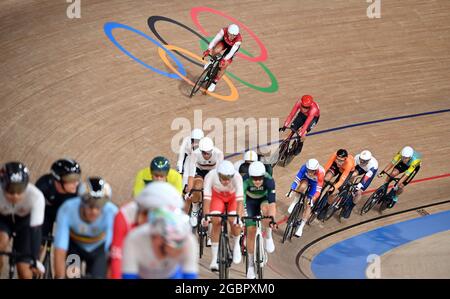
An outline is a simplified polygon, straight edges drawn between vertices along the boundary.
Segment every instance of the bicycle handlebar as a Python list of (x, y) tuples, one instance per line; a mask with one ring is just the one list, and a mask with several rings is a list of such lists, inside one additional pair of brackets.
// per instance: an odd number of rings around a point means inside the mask
[(220, 217), (223, 221), (225, 218), (225, 220), (230, 217), (234, 217), (237, 218), (237, 222), (239, 222), (239, 215), (237, 214), (205, 214), (204, 217)]
[(39, 261), (39, 265), (38, 262), (38, 260), (33, 256), (29, 254), (24, 254), (16, 252), (12, 252), (0, 251), (0, 256), (7, 256), (9, 259), (14, 258), (15, 262), (18, 258), (29, 258), (31, 259), (31, 263), (30, 265), (31, 267), (39, 270), (44, 273), (45, 272), (45, 268), (43, 268), (43, 266)]
[(397, 178), (392, 176), (386, 172), (384, 170), (383, 172), (382, 170), (381, 175), (385, 174), (386, 175), (393, 181), (397, 182), (401, 179), (399, 178)]
[(242, 222), (243, 221), (247, 220), (260, 221), (264, 219), (271, 219), (271, 221), (270, 223), (274, 225), (278, 225), (277, 224), (275, 221), (273, 216), (263, 216), (259, 215), (257, 216), (251, 216), (253, 217), (247, 216), (241, 217)]

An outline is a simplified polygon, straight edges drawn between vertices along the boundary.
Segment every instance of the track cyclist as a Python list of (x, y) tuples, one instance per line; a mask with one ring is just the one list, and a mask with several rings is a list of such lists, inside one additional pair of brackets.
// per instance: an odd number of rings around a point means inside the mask
[[(261, 161), (256, 161), (251, 163), (248, 170), (249, 177), (245, 179), (243, 184), (244, 188), (244, 203), (247, 215), (251, 217), (262, 215), (275, 217), (276, 213), (276, 198), (275, 181), (266, 171), (265, 165)], [(253, 262), (254, 258), (253, 257), (256, 229), (254, 221), (246, 221), (247, 233), (247, 243), (248, 261), (247, 278), (254, 279), (255, 277), (255, 268)], [(264, 219), (262, 222), (266, 232), (265, 243), (265, 248), (268, 253), (272, 253), (276, 250), (272, 236), (272, 231), (273, 223), (271, 223), (270, 219)]]
[(200, 129), (197, 128), (192, 130), (190, 136), (185, 137), (182, 142), (180, 146), (177, 163), (177, 171), (182, 175), (183, 181), (183, 191), (187, 186), (189, 174), (189, 169), (190, 159), (193, 151), (194, 151), (198, 148), (200, 139), (204, 138), (204, 132)]
[[(422, 160), (421, 154), (409, 146), (405, 146), (395, 155), (393, 159), (383, 170), (378, 176), (381, 177), (383, 172), (389, 173), (390, 177), (395, 177), (400, 174), (404, 173), (404, 175), (393, 189), (391, 189), (390, 193), (392, 200), (388, 207), (388, 208), (392, 208), (398, 200), (398, 196), (404, 191), (404, 189), (411, 181), (420, 169)], [(389, 177), (386, 177), (386, 183), (389, 179)]]
[(160, 156), (156, 156), (150, 163), (149, 167), (140, 170), (136, 176), (135, 181), (133, 192), (133, 197), (137, 197), (140, 192), (145, 188), (145, 186), (153, 181), (165, 181), (171, 184), (178, 190), (181, 195), (182, 191), (182, 177), (176, 170), (172, 169), (169, 161), (166, 157)]
[[(211, 84), (208, 89), (209, 92), (214, 92), (218, 81), (219, 81), (225, 72), (228, 66), (232, 63), (234, 55), (238, 51), (240, 47), (242, 42), (242, 38), (238, 25), (234, 24), (230, 24), (229, 26), (221, 29), (214, 38), (209, 44), (207, 50), (205, 50), (203, 54), (203, 58), (209, 55), (213, 56), (218, 54), (224, 51), (223, 56), (220, 62), (220, 69), (216, 76)], [(205, 70), (208, 65), (209, 63), (205, 65)]]
[(74, 254), (79, 256), (81, 261), (86, 261), (86, 276), (92, 278), (106, 278), (107, 264), (107, 259), (113, 234), (113, 222), (118, 209), (111, 201), (111, 188), (109, 184), (100, 177), (88, 177), (86, 181), (86, 192), (80, 197), (76, 197), (65, 202), (57, 212), (56, 228), (54, 244), (55, 250), (54, 254), (55, 278), (66, 278), (66, 259), (68, 255)]
[[(234, 216), (228, 219), (232, 228), (231, 233), (234, 241), (233, 248), (233, 263), (237, 264), (241, 262), (242, 255), (239, 240), (241, 229), (241, 223), (240, 218), (243, 212), (243, 183), (242, 176), (236, 172), (234, 166), (230, 161), (224, 160), (219, 164), (218, 168), (210, 171), (205, 177), (204, 192), (204, 214), (221, 214), (225, 213), (225, 203), (228, 207), (227, 214), (239, 214), (239, 222)], [(217, 216), (212, 219), (203, 218), (202, 225), (206, 227), (212, 221), (211, 245), (212, 257), (210, 267), (211, 271), (218, 271), (219, 267), (217, 258), (218, 256), (219, 237), (221, 228), (221, 221)]]
[(311, 95), (303, 95), (301, 99), (296, 102), (290, 113), (286, 119), (283, 125), (278, 131), (283, 132), (290, 126), (293, 130), (299, 131), (300, 139), (301, 137), (300, 143), (294, 155), (298, 155), (301, 151), (306, 138), (306, 134), (310, 132), (318, 122), (320, 117), (320, 109), (318, 104), (316, 103)]
[(158, 208), (150, 211), (148, 215), (148, 221), (131, 231), (125, 239), (123, 254), (122, 273), (122, 278), (127, 279), (194, 279), (198, 277), (198, 244), (191, 230), (189, 223), (189, 217), (180, 209), (172, 210), (165, 208)]
[[(290, 197), (295, 196), (293, 200), (288, 209), (288, 213), (291, 213), (299, 200), (301, 196), (297, 192), (301, 193), (306, 193), (307, 190), (309, 190), (308, 194), (306, 194), (306, 202), (305, 207), (300, 225), (295, 233), (295, 237), (301, 237), (303, 233), (303, 229), (306, 223), (311, 215), (311, 211), (315, 203), (320, 195), (323, 186), (324, 178), (325, 173), (323, 168), (316, 159), (309, 159), (300, 169), (295, 179), (291, 186), (291, 190), (288, 194)], [(297, 191), (292, 193), (292, 190)]]

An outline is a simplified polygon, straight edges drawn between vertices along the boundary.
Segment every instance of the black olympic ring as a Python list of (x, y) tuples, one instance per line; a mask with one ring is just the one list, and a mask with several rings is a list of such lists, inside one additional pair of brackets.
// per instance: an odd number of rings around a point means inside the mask
[[(147, 21), (149, 28), (153, 33), (164, 45), (168, 45), (168, 44), (157, 31), (155, 27), (155, 23), (159, 21), (164, 21), (175, 24), (189, 31), (197, 36), (208, 44), (209, 44), (209, 41), (203, 36), (197, 32), (193, 29), (175, 20), (162, 16), (150, 16)], [(198, 66), (203, 67), (204, 65), (190, 58), (179, 52), (174, 50), (175, 53), (184, 58), (190, 62)]]

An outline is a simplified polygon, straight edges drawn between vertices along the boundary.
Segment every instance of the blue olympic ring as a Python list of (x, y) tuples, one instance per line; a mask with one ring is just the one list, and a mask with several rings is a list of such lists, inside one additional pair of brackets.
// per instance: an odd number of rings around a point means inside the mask
[(177, 58), (172, 52), (165, 48), (162, 44), (155, 40), (150, 37), (144, 33), (138, 30), (126, 25), (114, 22), (107, 22), (104, 26), (104, 31), (105, 33), (112, 43), (114, 43), (121, 51), (134, 60), (145, 67), (161, 75), (171, 78), (182, 80), (182, 79), (179, 75), (172, 73), (165, 72), (155, 68), (149, 65), (133, 55), (122, 46), (115, 38), (112, 33), (112, 29), (120, 28), (131, 31), (140, 35), (153, 43), (164, 50), (175, 62), (178, 68), (178, 70), (184, 77), (187, 74), (185, 69), (181, 62)]

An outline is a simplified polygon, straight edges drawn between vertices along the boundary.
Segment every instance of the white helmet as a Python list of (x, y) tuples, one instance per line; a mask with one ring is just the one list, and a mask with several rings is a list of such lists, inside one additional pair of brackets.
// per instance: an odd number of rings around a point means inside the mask
[(191, 228), (189, 224), (189, 218), (183, 211), (179, 210), (172, 211), (168, 209), (164, 208), (158, 208), (149, 212), (148, 217), (148, 222), (150, 226), (150, 235), (159, 235), (164, 238), (165, 242), (170, 246), (174, 248), (179, 248), (183, 246), (188, 237), (191, 233)]
[(413, 156), (414, 152), (413, 148), (409, 146), (406, 146), (402, 149), (401, 153), (402, 157), (409, 158)]
[(236, 171), (234, 167), (233, 163), (227, 160), (223, 160), (220, 164), (217, 169), (217, 173), (230, 178), (233, 177)]
[(200, 139), (199, 146), (200, 151), (202, 151), (209, 152), (213, 150), (214, 146), (214, 144), (211, 138), (207, 137), (204, 137)]
[(228, 30), (229, 33), (233, 35), (238, 35), (239, 33), (239, 29), (238, 25), (234, 24), (230, 24), (232, 25), (229, 25)]
[(314, 159), (309, 159), (306, 163), (306, 168), (309, 170), (315, 171), (316, 170), (319, 168), (319, 164), (318, 160)]
[(266, 171), (265, 165), (261, 162), (260, 161), (256, 161), (251, 163), (248, 170), (249, 176), (254, 177), (260, 177), (265, 175)]
[(251, 161), (253, 162), (258, 161), (258, 156), (256, 152), (252, 150), (248, 150), (250, 151), (245, 152), (244, 157), (244, 161)]
[(371, 152), (367, 150), (363, 150), (360, 154), (359, 158), (362, 160), (367, 161), (371, 160), (372, 156)]
[(191, 133), (191, 139), (194, 139), (199, 140), (203, 138), (204, 137), (204, 133), (201, 129), (195, 128), (197, 129), (193, 129)]
[(139, 207), (146, 210), (155, 208), (168, 207), (171, 209), (182, 208), (184, 207), (184, 202), (180, 194), (177, 189), (167, 182), (155, 181), (147, 185), (135, 199)]

